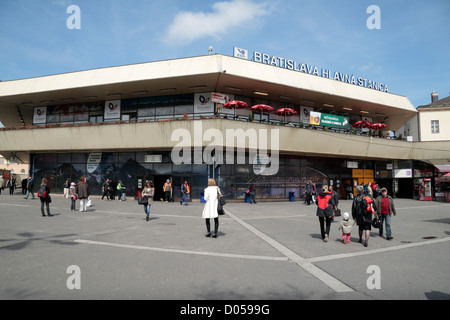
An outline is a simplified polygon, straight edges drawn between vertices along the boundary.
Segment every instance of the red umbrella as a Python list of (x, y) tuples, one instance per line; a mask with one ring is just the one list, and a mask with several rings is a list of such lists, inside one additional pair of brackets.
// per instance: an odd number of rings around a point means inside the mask
[[(274, 109), (273, 107), (263, 104), (258, 104), (260, 105), (256, 105), (250, 108), (254, 112), (261, 113), (265, 113), (265, 112), (269, 113), (273, 111)], [(261, 123), (261, 120), (260, 121)]]
[(235, 101), (231, 101), (225, 104), (224, 105), (225, 108), (230, 109), (244, 109), (248, 107), (247, 103), (246, 103), (242, 101), (237, 101), (233, 100)]
[(280, 109), (279, 108), (276, 112), (275, 110), (275, 115), (280, 116), (284, 116), (284, 122), (286, 122), (286, 116), (292, 116), (298, 114), (298, 112), (290, 108), (284, 108)]
[(361, 120), (363, 121), (359, 121), (354, 124), (353, 125), (354, 128), (370, 128), (373, 124), (373, 123), (367, 120)]
[(242, 101), (238, 101), (234, 100), (222, 105), (227, 109), (234, 109), (234, 118), (236, 118), (236, 109), (244, 109), (248, 108), (248, 104)]
[(371, 127), (371, 129), (376, 130), (383, 129), (387, 127), (387, 125), (385, 124), (379, 123), (375, 123), (377, 124), (373, 124)]
[(268, 113), (273, 111), (274, 109), (273, 107), (263, 104), (258, 104), (260, 105), (256, 105), (252, 107), (251, 106), (252, 111), (260, 113), (268, 112)]

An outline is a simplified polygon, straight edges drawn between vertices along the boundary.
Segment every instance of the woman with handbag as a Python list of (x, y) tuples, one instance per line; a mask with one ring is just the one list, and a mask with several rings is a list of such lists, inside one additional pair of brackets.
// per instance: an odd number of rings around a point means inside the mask
[(207, 232), (206, 237), (211, 237), (210, 222), (210, 218), (214, 218), (215, 227), (212, 236), (213, 238), (217, 238), (218, 229), (219, 225), (219, 216), (218, 209), (219, 199), (222, 195), (220, 191), (219, 187), (217, 187), (214, 179), (208, 179), (208, 187), (204, 191), (204, 198), (206, 202), (203, 210), (202, 217), (205, 219), (206, 223)]
[(151, 205), (153, 202), (154, 190), (154, 186), (152, 182), (147, 182), (141, 194), (141, 198), (139, 202), (139, 203), (144, 205), (144, 210), (146, 214), (146, 221), (149, 221), (149, 217), (150, 213)]

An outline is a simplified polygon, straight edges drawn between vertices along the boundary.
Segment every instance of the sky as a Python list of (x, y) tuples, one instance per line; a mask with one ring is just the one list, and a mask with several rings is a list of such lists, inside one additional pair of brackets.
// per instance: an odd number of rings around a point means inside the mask
[[(251, 54), (256, 51), (384, 83), (389, 86), (389, 92), (407, 97), (415, 107), (431, 103), (432, 90), (439, 92), (439, 98), (450, 96), (450, 0), (292, 0), (163, 0), (0, 0), (0, 80), (4, 81), (122, 65), (205, 55), (211, 45), (214, 53), (233, 55), (233, 47), (248, 49)], [(378, 11), (368, 10), (374, 5), (378, 7)], [(71, 10), (75, 4), (80, 10)]]

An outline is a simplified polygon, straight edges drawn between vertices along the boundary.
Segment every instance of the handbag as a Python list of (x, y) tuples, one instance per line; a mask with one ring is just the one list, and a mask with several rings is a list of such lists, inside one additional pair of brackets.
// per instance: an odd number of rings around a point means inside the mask
[(341, 216), (341, 210), (337, 208), (334, 210), (334, 215), (337, 217)]
[(381, 225), (381, 221), (378, 217), (378, 216), (374, 218), (372, 222), (372, 227), (378, 229), (379, 229)]
[(222, 198), (224, 197), (220, 197), (220, 194), (218, 190), (217, 189), (218, 204), (217, 211), (218, 209), (218, 214), (220, 215), (224, 215), (225, 213), (225, 211), (224, 211), (223, 207), (226, 203), (225, 199)]
[(148, 197), (146, 196), (142, 197), (141, 196), (138, 200), (138, 204), (141, 205), (148, 205)]

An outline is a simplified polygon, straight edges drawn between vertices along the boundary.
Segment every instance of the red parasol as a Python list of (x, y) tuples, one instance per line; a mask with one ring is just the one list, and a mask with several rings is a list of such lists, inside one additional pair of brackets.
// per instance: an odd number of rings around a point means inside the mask
[(354, 128), (361, 128), (359, 129), (366, 128), (370, 128), (373, 124), (373, 123), (367, 120), (361, 120), (363, 121), (359, 121), (354, 124), (353, 125)]
[(273, 111), (274, 109), (273, 107), (263, 104), (258, 104), (260, 105), (256, 105), (252, 107), (251, 106), (252, 111), (259, 113), (261, 113), (268, 112), (268, 113)]
[(230, 109), (244, 109), (248, 107), (247, 103), (246, 103), (242, 101), (231, 101), (223, 105), (225, 108)]
[(377, 124), (373, 124), (371, 127), (371, 129), (375, 130), (384, 129), (388, 126), (385, 124), (379, 123), (375, 123)]
[(293, 116), (297, 114), (298, 114), (298, 112), (290, 108), (283, 108), (275, 111), (275, 115), (280, 116), (284, 116), (284, 122), (286, 122), (286, 116)]
[(236, 118), (236, 109), (244, 109), (248, 108), (248, 104), (246, 102), (233, 100), (223, 105), (226, 109), (234, 109), (234, 118)]
[[(273, 111), (274, 109), (273, 107), (263, 104), (258, 104), (260, 105), (256, 105), (252, 107), (251, 108), (251, 109), (253, 112), (262, 113), (262, 114), (266, 112), (269, 113)], [(261, 122), (262, 118), (260, 121)]]

